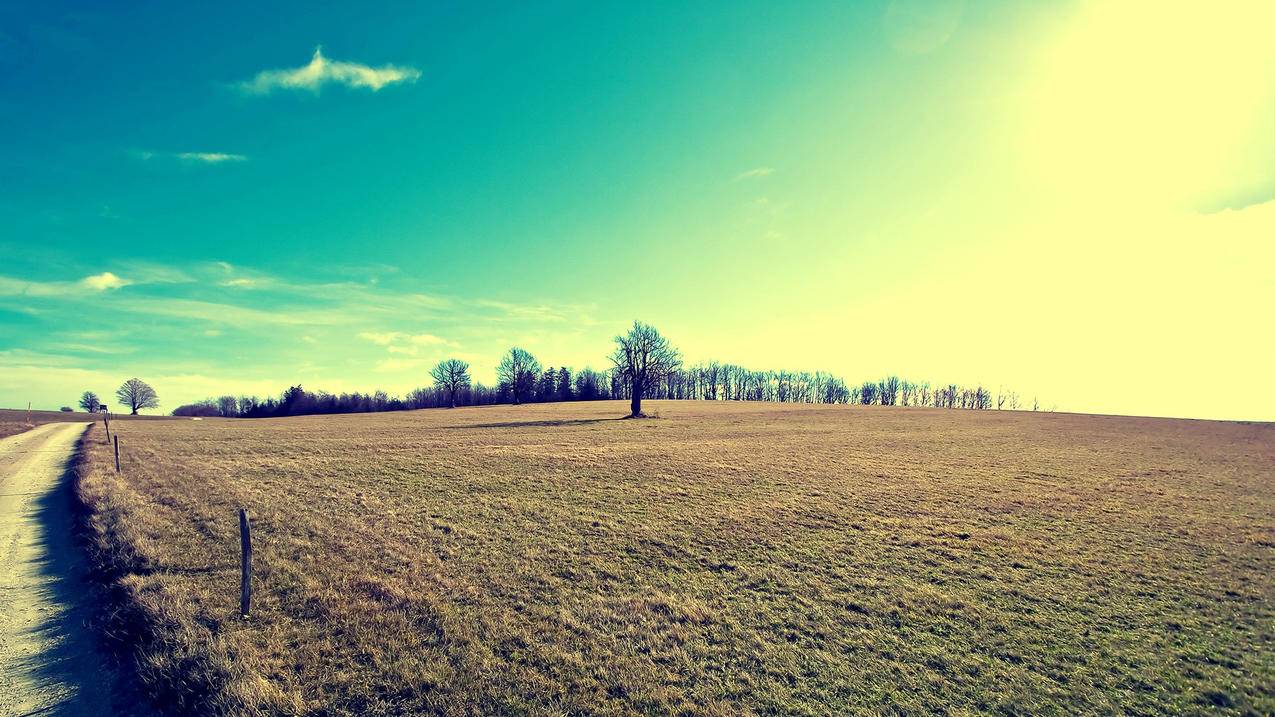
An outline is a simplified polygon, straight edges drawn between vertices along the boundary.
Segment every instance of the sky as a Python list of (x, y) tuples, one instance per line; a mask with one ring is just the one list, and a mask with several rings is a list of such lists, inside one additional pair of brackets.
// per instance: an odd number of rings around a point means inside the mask
[(759, 369), (828, 370), (854, 383), (887, 375), (1007, 388), (1063, 411), (1275, 421), (1275, 15), (1275, 3), (1039, 2), (740, 2), (400, 3), (336, 7), (326, 3), (136, 3), (108, 10), (100, 3), (14, 2), (0, 8), (0, 407), (73, 405), (84, 389), (106, 396), (132, 375), (155, 386), (164, 411), (220, 393), (272, 395), (293, 384), (336, 392), (425, 387), (434, 361), (459, 356), (489, 383), (502, 350), (520, 344), (547, 365), (604, 368), (613, 337), (637, 319), (657, 326), (691, 362), (715, 358)]

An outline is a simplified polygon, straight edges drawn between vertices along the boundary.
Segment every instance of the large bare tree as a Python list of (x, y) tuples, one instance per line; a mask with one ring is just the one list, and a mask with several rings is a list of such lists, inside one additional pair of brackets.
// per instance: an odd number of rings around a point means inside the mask
[(156, 393), (152, 387), (137, 378), (131, 378), (123, 383), (116, 393), (117, 400), (130, 408), (132, 415), (137, 415), (140, 408), (158, 408), (160, 404)]
[(430, 374), (434, 381), (436, 386), (447, 393), (450, 407), (455, 409), (458, 393), (470, 386), (469, 364), (459, 359), (449, 358), (441, 361), (431, 369)]
[(642, 417), (641, 400), (647, 388), (656, 384), (682, 364), (680, 354), (654, 327), (635, 321), (633, 326), (627, 333), (615, 337), (616, 347), (610, 358), (617, 372), (629, 384), (631, 399), (631, 417)]
[(535, 383), (541, 372), (542, 368), (538, 360), (523, 348), (513, 347), (503, 357), (497, 369), (497, 375), (502, 384), (508, 386), (512, 394), (514, 404), (518, 404), (531, 393)]

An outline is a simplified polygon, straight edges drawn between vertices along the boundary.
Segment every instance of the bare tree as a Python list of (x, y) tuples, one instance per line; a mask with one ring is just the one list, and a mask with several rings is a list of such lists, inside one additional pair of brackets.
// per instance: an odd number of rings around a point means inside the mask
[(450, 358), (439, 362), (430, 372), (436, 386), (447, 393), (450, 407), (455, 408), (457, 404), (457, 394), (470, 386), (469, 364), (459, 359)]
[(667, 375), (681, 365), (680, 353), (653, 327), (636, 321), (628, 333), (615, 337), (616, 347), (610, 358), (616, 370), (629, 385), (631, 400), (631, 417), (642, 417), (641, 402), (644, 393), (648, 387), (655, 385)]
[(511, 392), (514, 404), (518, 404), (530, 394), (538, 377), (542, 370), (539, 361), (527, 351), (518, 347), (512, 347), (502, 359), (497, 369), (498, 378)]
[(158, 408), (160, 404), (156, 393), (152, 387), (137, 378), (131, 378), (123, 383), (116, 393), (117, 400), (130, 408), (132, 415), (137, 415), (140, 408)]
[(900, 379), (896, 376), (888, 376), (880, 381), (878, 387), (881, 404), (892, 406), (897, 404), (900, 388)]
[(224, 417), (236, 417), (238, 409), (238, 401), (234, 396), (227, 395), (217, 398), (218, 413)]
[(93, 413), (98, 412), (101, 402), (98, 396), (93, 391), (85, 391), (82, 395), (79, 401), (79, 406), (88, 412)]

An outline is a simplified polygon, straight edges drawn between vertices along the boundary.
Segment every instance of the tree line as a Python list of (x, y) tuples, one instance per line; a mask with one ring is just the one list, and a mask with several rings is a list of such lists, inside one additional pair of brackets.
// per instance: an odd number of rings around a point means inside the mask
[[(994, 393), (989, 387), (911, 381), (892, 375), (851, 385), (841, 378), (822, 371), (753, 370), (740, 365), (713, 361), (684, 366), (679, 352), (653, 327), (637, 322), (627, 333), (617, 336), (607, 369), (544, 366), (531, 352), (514, 346), (500, 357), (495, 386), (473, 381), (468, 363), (457, 358), (445, 358), (430, 370), (432, 385), (412, 390), (401, 398), (382, 391), (333, 394), (292, 385), (276, 397), (223, 396), (177, 407), (172, 414), (180, 416), (263, 417), (370, 412), (481, 405), (627, 399), (631, 416), (641, 416), (642, 399), (704, 400), (905, 406), (982, 410), (991, 409), (1018, 409), (1024, 405), (1016, 392), (1000, 388)], [(1033, 399), (1032, 410), (1040, 410), (1039, 402)]]

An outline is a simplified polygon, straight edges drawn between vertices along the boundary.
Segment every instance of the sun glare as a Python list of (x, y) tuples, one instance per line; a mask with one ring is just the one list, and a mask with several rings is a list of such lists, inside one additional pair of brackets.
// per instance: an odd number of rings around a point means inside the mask
[(1275, 90), (1275, 2), (1224, 3), (1093, 2), (1085, 5), (1044, 54), (1036, 86), (1029, 91), (1027, 134), (1029, 156), (1048, 185), (1063, 193), (1113, 201), (1203, 208), (1250, 189), (1269, 168), (1275, 139), (1261, 132), (1272, 125)]

